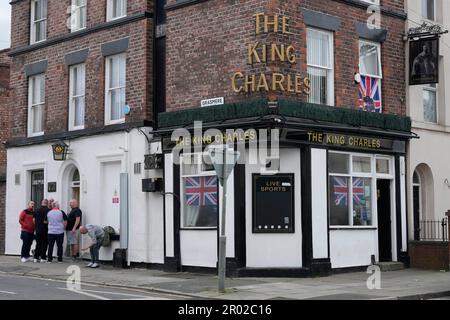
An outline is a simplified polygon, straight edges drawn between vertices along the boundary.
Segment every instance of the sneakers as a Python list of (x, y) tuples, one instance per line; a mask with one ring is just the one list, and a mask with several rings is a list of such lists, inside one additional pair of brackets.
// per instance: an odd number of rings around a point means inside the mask
[(97, 263), (93, 263), (90, 267), (91, 268), (99, 268), (99, 265)]
[(37, 259), (33, 259), (33, 262), (36, 263), (40, 262), (41, 261)]
[(26, 258), (21, 258), (21, 262), (24, 263), (25, 263), (29, 260)]
[(47, 263), (50, 264), (53, 262), (49, 260), (48, 259)]
[(90, 262), (90, 263), (86, 265), (86, 267), (90, 267), (95, 263)]

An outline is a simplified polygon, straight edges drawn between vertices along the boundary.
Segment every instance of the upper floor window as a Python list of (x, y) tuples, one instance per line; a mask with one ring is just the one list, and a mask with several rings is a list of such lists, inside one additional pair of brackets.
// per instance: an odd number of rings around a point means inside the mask
[(108, 0), (107, 5), (107, 21), (108, 21), (120, 18), (126, 16), (127, 12), (127, 0)]
[(47, 18), (47, 0), (32, 0), (31, 5), (31, 40), (30, 38), (31, 43), (34, 43), (46, 40)]
[(425, 85), (423, 88), (423, 100), (424, 120), (426, 122), (437, 123), (437, 88), (436, 84), (431, 84), (429, 85)]
[(378, 78), (382, 78), (381, 55), (380, 45), (381, 44), (367, 41), (361, 40), (360, 39), (359, 48), (360, 55), (359, 60), (359, 66), (361, 75), (369, 76)]
[(42, 135), (44, 132), (44, 118), (45, 96), (45, 74), (42, 74), (29, 77), (28, 119), (28, 136), (33, 136)]
[(333, 33), (314, 29), (308, 28), (307, 33), (307, 53), (308, 75), (311, 81), (311, 91), (309, 97), (309, 102), (313, 103), (330, 105), (334, 105), (334, 68), (333, 39)]
[(106, 94), (105, 101), (105, 124), (111, 124), (123, 122), (125, 117), (124, 111), (126, 92), (126, 54), (118, 54), (110, 57), (106, 57), (105, 94)]
[(365, 2), (371, 4), (379, 5), (379, 0), (362, 0), (360, 1)]
[(434, 21), (435, 19), (435, 4), (436, 6), (435, 0), (421, 0), (421, 13), (423, 18)]
[(85, 64), (78, 64), (70, 67), (70, 84), (69, 107), (69, 130), (76, 130), (84, 128), (85, 110)]
[(86, 28), (87, 18), (87, 0), (72, 0), (71, 21), (71, 31), (73, 32), (82, 29)]

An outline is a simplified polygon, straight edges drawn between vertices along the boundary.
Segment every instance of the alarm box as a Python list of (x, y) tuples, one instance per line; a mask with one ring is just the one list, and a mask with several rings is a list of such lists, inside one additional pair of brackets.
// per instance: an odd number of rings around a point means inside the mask
[(150, 179), (143, 179), (142, 182), (142, 191), (145, 192), (162, 192), (163, 190), (163, 180), (160, 178), (154, 179), (156, 178), (152, 178)]
[(148, 154), (150, 155), (145, 155), (145, 159), (144, 161), (146, 170), (158, 169), (162, 169), (163, 167), (163, 154)]

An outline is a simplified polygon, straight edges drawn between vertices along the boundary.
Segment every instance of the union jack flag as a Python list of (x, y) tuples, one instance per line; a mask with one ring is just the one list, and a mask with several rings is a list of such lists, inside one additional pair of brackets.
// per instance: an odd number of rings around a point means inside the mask
[[(348, 195), (348, 178), (340, 177), (333, 177), (334, 199), (336, 206), (347, 206), (348, 202), (347, 203)], [(354, 178), (353, 183), (353, 194), (354, 204), (359, 206), (364, 205), (365, 201), (364, 196), (365, 195), (364, 190), (364, 180), (361, 178)]]
[(217, 176), (209, 176), (207, 177), (190, 177), (184, 178), (185, 184), (185, 192), (186, 204), (190, 206), (210, 206), (217, 205)]
[(361, 80), (359, 88), (359, 100), (360, 110), (374, 112), (378, 113), (382, 113), (380, 85), (380, 79), (368, 76), (361, 76)]

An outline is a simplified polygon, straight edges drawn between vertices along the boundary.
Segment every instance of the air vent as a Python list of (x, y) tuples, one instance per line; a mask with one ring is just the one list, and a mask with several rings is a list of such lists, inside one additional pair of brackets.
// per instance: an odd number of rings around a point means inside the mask
[(15, 185), (20, 185), (21, 176), (20, 173), (16, 173), (15, 176)]
[(134, 163), (134, 174), (137, 174), (135, 175), (141, 174), (141, 164), (140, 162), (138, 163)]

